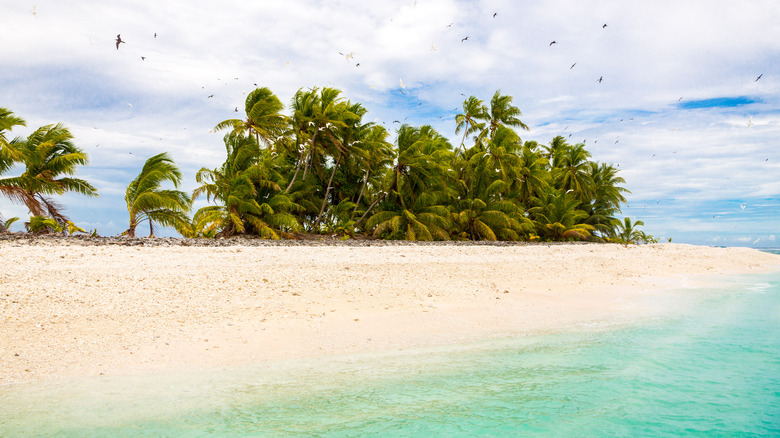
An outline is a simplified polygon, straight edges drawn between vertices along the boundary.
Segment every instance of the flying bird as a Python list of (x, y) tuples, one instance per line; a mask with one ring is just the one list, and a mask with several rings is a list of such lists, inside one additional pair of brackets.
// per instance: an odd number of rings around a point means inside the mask
[(553, 44), (557, 44), (557, 41), (553, 40), (553, 41), (549, 43), (549, 46), (552, 46)]
[(446, 26), (448, 28), (449, 28), (455, 23), (451, 23)]
[(405, 89), (405, 85), (401, 78), (399, 78), (399, 83), (401, 88), (404, 89)]
[(497, 13), (496, 11), (493, 15), (493, 18), (496, 18), (497, 14)]
[(601, 76), (598, 80), (597, 82), (600, 83), (602, 83), (603, 79), (603, 76)]
[(431, 47), (431, 51), (437, 51), (437, 50), (432, 42)]
[(391, 123), (400, 123), (400, 121), (396, 120), (395, 120)]
[(763, 75), (763, 73), (759, 75), (754, 82), (758, 82), (756, 81), (760, 80)]
[(461, 42), (464, 42), (468, 40), (469, 38), (469, 36), (465, 36), (467, 37), (462, 38)]
[(145, 57), (143, 56), (141, 56), (142, 61), (145, 61)]
[(752, 126), (753, 126), (752, 120), (749, 116), (749, 118), (747, 126), (748, 128)]
[(606, 22), (605, 24), (603, 24), (602, 28), (606, 28), (607, 26)]
[(356, 67), (359, 67), (360, 65), (360, 63), (356, 63)]
[(574, 63), (570, 66), (570, 69), (574, 69), (573, 68), (576, 64), (576, 62)]
[(121, 37), (119, 33), (116, 38), (116, 46), (117, 50), (118, 50), (120, 43), (125, 43), (125, 42), (121, 40)]
[(234, 112), (238, 112), (238, 108), (236, 107), (235, 106)]
[(37, 10), (36, 12), (37, 5), (34, 5), (32, 11), (32, 15), (37, 18)]
[(213, 93), (212, 95), (210, 95), (206, 98), (213, 98), (214, 97)]
[(157, 38), (157, 34), (155, 31), (154, 36), (154, 38)]

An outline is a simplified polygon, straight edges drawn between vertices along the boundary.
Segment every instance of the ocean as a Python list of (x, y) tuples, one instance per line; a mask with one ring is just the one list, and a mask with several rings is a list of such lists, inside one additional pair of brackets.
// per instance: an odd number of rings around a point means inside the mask
[(727, 277), (716, 287), (685, 290), (696, 297), (694, 307), (671, 315), (620, 326), (490, 340), (473, 344), (323, 358), (213, 370), (209, 372), (127, 377), (98, 377), (0, 386), (0, 437), (58, 436), (167, 437), (323, 436), (327, 437), (416, 436), (780, 436), (780, 273)]

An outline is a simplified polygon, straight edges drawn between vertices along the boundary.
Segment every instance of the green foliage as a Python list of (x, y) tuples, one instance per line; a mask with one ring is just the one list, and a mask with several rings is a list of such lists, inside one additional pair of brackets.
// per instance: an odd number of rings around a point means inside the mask
[(154, 236), (154, 222), (177, 229), (182, 235), (187, 234), (190, 223), (187, 214), (191, 208), (192, 201), (188, 195), (181, 191), (160, 188), (164, 182), (169, 182), (178, 188), (182, 177), (181, 173), (167, 153), (161, 153), (147, 159), (140, 173), (127, 187), (125, 199), (130, 217), (129, 228), (123, 233), (134, 238), (136, 227), (144, 221), (148, 221), (150, 230), (150, 237)]
[(20, 219), (17, 217), (13, 217), (8, 219), (1, 222), (0, 223), (0, 233), (8, 232), (12, 224), (18, 221)]
[[(547, 145), (521, 139), (520, 133), (528, 129), (511, 97), (496, 91), (488, 102), (470, 95), (453, 121), (460, 141), (456, 148), (430, 125), (415, 126), (400, 124), (394, 134), (376, 123), (363, 121), (368, 109), (345, 98), (339, 89), (327, 87), (297, 90), (289, 106), (290, 116), (283, 115), (284, 104), (266, 87), (253, 90), (246, 98), (243, 118), (227, 119), (217, 124), (214, 130), (225, 130), (226, 161), (216, 168), (201, 168), (195, 175), (197, 184), (191, 198), (177, 189), (183, 176), (166, 153), (153, 156), (127, 188), (126, 199), (130, 220), (127, 235), (134, 235), (137, 225), (148, 220), (152, 236), (154, 223), (173, 227), (184, 236), (213, 238), (244, 234), (272, 239), (293, 237), (297, 232), (326, 233), (351, 238), (362, 234), (385, 239), (428, 240), (609, 240), (619, 242), (653, 242), (658, 240), (636, 229), (640, 224), (617, 220), (628, 190), (614, 165), (593, 161), (584, 144), (569, 145), (564, 137), (556, 136)], [(9, 139), (8, 131), (25, 122), (0, 107), (0, 176), (17, 166), (26, 170), (19, 176), (0, 178), (0, 195), (28, 206), (34, 216), (53, 218), (63, 231), (68, 221), (49, 197), (71, 191), (94, 197), (97, 191), (85, 181), (73, 177), (76, 167), (87, 164), (87, 156), (72, 144), (70, 133), (61, 125), (42, 126), (26, 139)], [(193, 200), (204, 196), (208, 204), (188, 217)], [(42, 231), (55, 229), (41, 224), (35, 221), (32, 227)], [(164, 183), (172, 184), (174, 189), (163, 189)]]

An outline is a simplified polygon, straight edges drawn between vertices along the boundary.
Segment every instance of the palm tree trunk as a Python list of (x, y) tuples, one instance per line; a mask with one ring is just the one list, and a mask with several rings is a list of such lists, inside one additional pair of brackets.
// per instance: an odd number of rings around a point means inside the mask
[(299, 159), (297, 163), (295, 172), (292, 179), (286, 189), (285, 188), (284, 194), (287, 194), (293, 185), (296, 180), (297, 177), (300, 170), (301, 165), (303, 161), (303, 159)]
[(366, 211), (355, 224), (354, 226), (355, 230), (362, 222), (373, 208), (380, 202), (385, 198), (389, 191), (393, 189), (397, 183), (398, 173), (397, 168), (394, 172), (394, 178), (389, 187), (388, 190), (386, 190), (372, 203)]
[(318, 130), (315, 130), (315, 131), (310, 142), (310, 146), (305, 158), (305, 162), (303, 178), (304, 179), (306, 178), (310, 160), (313, 154), (314, 145)]
[(151, 238), (155, 238), (154, 237), (153, 223), (150, 217), (149, 221), (150, 233), (149, 237)]
[(339, 164), (343, 157), (343, 153), (341, 151), (337, 160), (335, 164), (334, 163), (334, 168), (329, 180), (323, 202), (317, 218), (314, 224), (314, 228), (318, 226), (328, 201), (328, 197), (332, 187), (332, 182), (334, 178)]
[(364, 192), (364, 190), (367, 185), (367, 181), (369, 177), (369, 172), (371, 171), (367, 169), (366, 172), (362, 186), (358, 197), (356, 202), (356, 206), (352, 213), (356, 212), (358, 208)]

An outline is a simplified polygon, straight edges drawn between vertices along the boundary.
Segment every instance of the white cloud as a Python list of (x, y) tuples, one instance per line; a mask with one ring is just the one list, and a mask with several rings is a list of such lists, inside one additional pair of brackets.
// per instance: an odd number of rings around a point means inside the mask
[[(428, 0), (366, 3), (359, 0), (262, 2), (177, 2), (162, 0), (151, 2), (39, 2), (35, 18), (28, 4), (17, 2), (4, 7), (4, 31), (15, 36), (16, 43), (0, 46), (0, 103), (28, 121), (20, 136), (43, 124), (64, 121), (91, 158), (91, 167), (80, 172), (100, 189), (100, 199), (78, 202), (68, 210), (78, 217), (97, 206), (104, 216), (89, 223), (122, 223), (123, 190), (149, 155), (168, 150), (185, 173), (185, 190), (194, 189), (194, 172), (201, 167), (216, 167), (224, 157), (221, 135), (208, 132), (219, 121), (233, 117), (254, 85), (270, 87), (286, 104), (300, 87), (332, 85), (369, 108), (369, 118), (389, 123), (402, 116), (417, 124), (431, 123), (456, 144), (452, 108), (460, 108), (464, 93), (488, 100), (496, 89), (513, 96), (531, 130), (521, 136), (547, 144), (554, 135), (572, 135), (571, 142), (585, 141), (595, 160), (618, 164), (630, 190), (628, 214), (645, 214), (648, 225), (680, 240), (696, 228), (727, 237), (736, 231), (711, 212), (727, 201), (779, 197), (780, 83), (772, 68), (780, 62), (780, 10), (769, 0), (741, 4), (719, 1), (623, 3), (553, 1), (539, 2)], [(680, 109), (677, 104), (703, 98), (748, 96), (758, 103), (732, 108)], [(763, 214), (777, 208), (777, 202), (745, 214)], [(423, 102), (422, 109), (410, 108), (404, 99)], [(126, 42), (117, 50), (113, 41), (118, 32)], [(398, 77), (406, 82), (406, 95), (399, 95)], [(17, 210), (0, 205), (5, 217)], [(661, 209), (672, 199), (675, 209)], [(340, 53), (357, 53), (348, 61)], [(763, 218), (755, 226), (768, 229)]]

